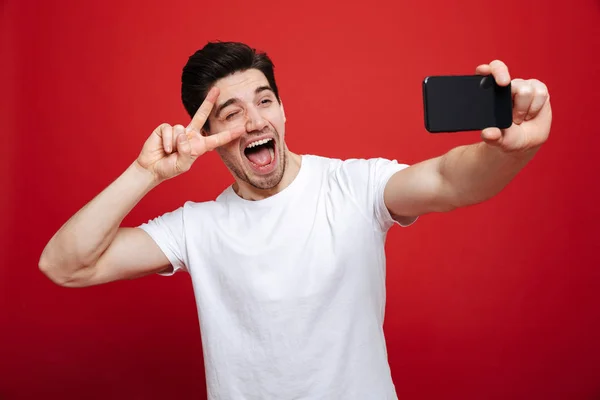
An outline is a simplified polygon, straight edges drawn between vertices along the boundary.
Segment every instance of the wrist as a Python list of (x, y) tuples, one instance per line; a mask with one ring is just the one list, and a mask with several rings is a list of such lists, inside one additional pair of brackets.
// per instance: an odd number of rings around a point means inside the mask
[(507, 151), (499, 146), (492, 145), (484, 142), (480, 144), (484, 152), (487, 154), (487, 157), (492, 156), (501, 158), (511, 162), (526, 163), (532, 159), (541, 147), (541, 145), (526, 149), (522, 150)]
[(134, 181), (140, 184), (144, 187), (149, 191), (160, 184), (161, 180), (151, 171), (141, 165), (137, 159), (130, 165), (128, 169), (131, 174)]

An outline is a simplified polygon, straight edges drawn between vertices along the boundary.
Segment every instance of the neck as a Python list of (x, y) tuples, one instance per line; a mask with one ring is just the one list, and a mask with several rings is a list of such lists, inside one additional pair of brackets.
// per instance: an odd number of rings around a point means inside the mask
[(291, 152), (286, 148), (287, 155), (286, 160), (285, 171), (281, 180), (275, 187), (268, 189), (259, 189), (254, 187), (243, 181), (236, 179), (236, 181), (233, 185), (233, 189), (237, 195), (244, 199), (253, 201), (265, 199), (280, 192), (289, 186), (297, 176), (299, 172), (301, 164), (301, 156)]

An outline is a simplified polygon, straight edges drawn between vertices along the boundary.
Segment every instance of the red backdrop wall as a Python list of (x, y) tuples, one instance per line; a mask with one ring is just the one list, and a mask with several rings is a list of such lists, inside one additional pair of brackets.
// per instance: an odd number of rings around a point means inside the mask
[[(410, 163), (438, 155), (457, 145), (478, 141), (478, 132), (431, 136), (423, 128), (421, 82), (426, 75), (474, 73), (475, 66), (499, 58), (507, 63), (514, 77), (537, 78), (549, 85), (555, 118), (549, 143), (502, 194), (487, 203), (446, 214), (425, 216), (409, 229), (393, 228), (388, 239), (388, 300), (385, 326), (394, 381), (401, 399), (596, 399), (600, 397), (600, 265), (598, 254), (599, 189), (598, 146), (600, 3), (596, 0), (552, 2), (509, 0), (497, 3), (468, 0), (456, 5), (447, 1), (342, 3), (322, 1), (292, 2), (149, 2), (145, 1), (57, 2), (7, 0), (1, 5), (2, 81), (2, 221), (0, 398), (122, 399), (205, 398), (205, 385), (200, 334), (189, 276), (153, 277), (83, 289), (65, 289), (54, 285), (36, 269), (44, 245), (60, 225), (129, 166), (153, 128), (162, 122), (187, 123), (188, 119), (179, 100), (180, 72), (189, 55), (210, 40), (241, 40), (271, 54), (288, 116), (287, 139), (292, 151), (338, 157), (387, 157)], [(124, 221), (134, 226), (187, 201), (213, 199), (231, 180), (214, 152), (200, 159), (189, 173), (151, 191)]]

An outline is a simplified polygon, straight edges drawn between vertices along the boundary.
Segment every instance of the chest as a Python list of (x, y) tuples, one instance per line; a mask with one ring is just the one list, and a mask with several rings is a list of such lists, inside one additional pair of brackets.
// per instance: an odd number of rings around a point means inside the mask
[(381, 284), (383, 275), (383, 240), (374, 230), (370, 221), (352, 201), (332, 188), (307, 192), (275, 207), (252, 209), (233, 207), (219, 217), (219, 223), (214, 222), (209, 234), (196, 238), (188, 244), (189, 249), (197, 246), (198, 251), (189, 251), (192, 272), (197, 282), (219, 287), (245, 301), (251, 299), (262, 302), (300, 301), (331, 296), (341, 291), (360, 292)]

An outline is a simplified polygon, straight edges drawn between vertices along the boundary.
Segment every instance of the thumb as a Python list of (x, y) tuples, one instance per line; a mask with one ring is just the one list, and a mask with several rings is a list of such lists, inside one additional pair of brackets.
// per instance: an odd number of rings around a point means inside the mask
[(483, 141), (490, 145), (497, 146), (501, 146), (503, 135), (502, 131), (498, 128), (485, 128), (481, 133), (481, 137)]

